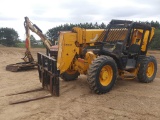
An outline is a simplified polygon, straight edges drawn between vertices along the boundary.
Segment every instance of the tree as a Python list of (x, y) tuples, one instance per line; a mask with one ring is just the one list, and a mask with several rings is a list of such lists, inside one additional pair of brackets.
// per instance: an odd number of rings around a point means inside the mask
[(100, 29), (106, 29), (107, 26), (102, 22), (100, 26)]
[(31, 47), (38, 47), (38, 43), (34, 36), (32, 35), (30, 35), (30, 41)]
[(160, 25), (158, 21), (154, 22), (155, 21), (151, 21), (151, 23), (150, 23), (152, 27), (159, 28), (160, 28)]
[(30, 37), (30, 41), (31, 45), (34, 45), (36, 42), (36, 40), (34, 36), (32, 34)]
[(54, 28), (48, 30), (46, 34), (47, 38), (53, 43), (55, 42), (56, 39), (57, 41), (58, 37), (58, 31), (60, 31), (60, 28), (63, 26), (59, 26), (59, 29), (58, 27)]
[(99, 27), (98, 23), (96, 22), (94, 25), (95, 29), (98, 29)]
[(160, 49), (160, 29), (155, 29), (155, 33), (150, 45), (150, 48), (153, 49)]
[(17, 32), (12, 28), (6, 28), (8, 27), (4, 28), (0, 28), (0, 44), (2, 44), (6, 46), (16, 46), (17, 41), (19, 41), (19, 37)]

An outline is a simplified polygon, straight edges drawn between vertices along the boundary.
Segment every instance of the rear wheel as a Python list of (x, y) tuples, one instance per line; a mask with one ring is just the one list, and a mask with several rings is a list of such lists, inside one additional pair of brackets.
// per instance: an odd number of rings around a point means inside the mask
[(93, 91), (98, 94), (102, 94), (110, 91), (114, 85), (116, 81), (117, 77), (117, 66), (115, 62), (111, 57), (105, 56), (101, 56), (97, 58), (93, 61), (88, 70), (87, 80), (91, 89), (91, 90), (95, 90)]
[(76, 71), (68, 69), (68, 70), (61, 74), (61, 78), (66, 81), (69, 81), (76, 80), (80, 74), (78, 71)]
[(153, 56), (147, 56), (149, 57), (145, 57), (145, 58), (141, 60), (140, 65), (139, 72), (138, 70), (138, 75), (137, 76), (139, 81), (144, 83), (148, 83), (153, 81), (156, 75), (157, 71), (157, 62), (155, 57)]

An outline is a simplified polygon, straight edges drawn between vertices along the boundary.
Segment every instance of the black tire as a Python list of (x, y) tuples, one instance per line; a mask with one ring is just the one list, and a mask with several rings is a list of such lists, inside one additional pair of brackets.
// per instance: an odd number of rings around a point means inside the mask
[(70, 72), (67, 71), (63, 73), (59, 76), (65, 81), (72, 81), (77, 79), (80, 74), (78, 71), (74, 71)]
[[(92, 89), (95, 93), (99, 94), (102, 94), (110, 91), (115, 84), (117, 79), (118, 72), (117, 71), (117, 66), (115, 62), (111, 57), (105, 56), (101, 56), (97, 58), (96, 58), (89, 67), (87, 76), (87, 80), (89, 84), (91, 91)], [(110, 66), (111, 70), (112, 76), (109, 81), (106, 85), (102, 84), (100, 76), (104, 76), (100, 74), (102, 74), (102, 68), (106, 67), (104, 66)], [(109, 75), (109, 70), (108, 71), (106, 70), (108, 74), (107, 74), (105, 79), (107, 79), (108, 79)], [(104, 69), (103, 71), (105, 71)], [(105, 81), (107, 80), (103, 80)]]
[[(137, 76), (138, 80), (141, 82), (145, 83), (149, 83), (153, 81), (156, 75), (157, 71), (157, 62), (155, 57), (153, 56), (148, 56), (146, 57), (140, 61), (140, 65), (139, 70)], [(149, 71), (153, 71), (151, 72), (149, 74), (148, 69), (152, 69)], [(155, 66), (153, 68), (150, 66)], [(150, 67), (152, 68), (149, 68)]]

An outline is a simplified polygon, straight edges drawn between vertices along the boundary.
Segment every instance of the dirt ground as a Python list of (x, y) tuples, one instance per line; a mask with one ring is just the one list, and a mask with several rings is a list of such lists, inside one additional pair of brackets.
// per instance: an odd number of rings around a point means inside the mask
[[(156, 78), (152, 83), (146, 84), (137, 82), (137, 80), (118, 80), (116, 85), (113, 90), (106, 94), (100, 95), (95, 94), (91, 92), (88, 85), (86, 80), (86, 76), (81, 76), (75, 81), (67, 82), (60, 80), (60, 97), (48, 97), (41, 99), (24, 103), (16, 104), (12, 105), (9, 103), (17, 101), (31, 98), (45, 96), (49, 95), (49, 91), (41, 89), (41, 83), (39, 82), (38, 73), (36, 69), (35, 70), (19, 72), (10, 72), (5, 70), (6, 65), (14, 63), (21, 62), (21, 59), (24, 55), (25, 49), (19, 48), (11, 48), (1, 47), (0, 50), (0, 120), (73, 120), (77, 119), (82, 120), (126, 120), (130, 119), (137, 120), (160, 120), (160, 77), (159, 64), (158, 65), (158, 72)], [(160, 51), (150, 51), (150, 53), (156, 57), (158, 62), (159, 63), (160, 59)], [(34, 53), (35, 59), (37, 51), (45, 52), (45, 49), (32, 49), (32, 53)], [(20, 94), (12, 95), (20, 92), (24, 92), (29, 91), (31, 92)]]

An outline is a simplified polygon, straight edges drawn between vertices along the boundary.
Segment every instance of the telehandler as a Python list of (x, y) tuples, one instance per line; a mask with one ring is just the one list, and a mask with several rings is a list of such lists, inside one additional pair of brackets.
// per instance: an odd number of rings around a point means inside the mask
[(118, 76), (124, 76), (126, 72), (131, 74), (138, 78), (139, 82), (148, 83), (153, 81), (156, 75), (157, 69), (157, 62), (154, 56), (148, 55), (148, 47), (151, 41), (154, 34), (154, 28), (149, 25), (142, 23), (130, 21), (122, 20), (112, 20), (106, 29), (86, 29), (75, 27), (70, 31), (66, 31), (60, 32), (58, 46), (58, 54), (55, 58), (50, 52), (48, 48), (47, 54), (37, 53), (38, 61), (38, 68), (40, 83), (41, 81), (43, 87), (49, 87), (51, 93), (59, 97), (59, 77), (66, 81), (76, 80), (81, 73), (87, 75), (87, 80), (91, 89), (98, 94), (102, 94), (108, 92), (112, 89), (116, 82)]

